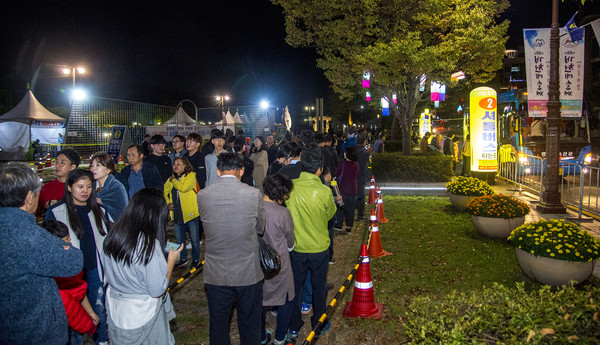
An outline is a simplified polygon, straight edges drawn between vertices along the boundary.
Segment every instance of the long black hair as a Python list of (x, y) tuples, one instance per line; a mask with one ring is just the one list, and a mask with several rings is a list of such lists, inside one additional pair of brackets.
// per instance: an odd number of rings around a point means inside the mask
[[(61, 201), (65, 203), (67, 209), (69, 225), (80, 241), (82, 239), (85, 231), (79, 219), (72, 195), (71, 191), (69, 191), (69, 187), (73, 188), (73, 186), (78, 180), (87, 179), (93, 184), (94, 180), (93, 173), (88, 170), (78, 169), (74, 169), (69, 174), (66, 181), (64, 195)], [(97, 201), (95, 189), (92, 186), (90, 194), (86, 202), (87, 209), (93, 212), (96, 225), (101, 235), (105, 236), (106, 232), (104, 229), (104, 224), (108, 229), (108, 226), (105, 221), (103, 213)]]
[[(131, 200), (121, 216), (104, 241), (103, 248), (105, 254), (111, 257), (118, 262), (123, 262), (128, 266), (133, 263), (142, 263), (146, 266), (151, 259), (155, 248), (157, 239), (163, 249), (166, 244), (167, 219), (168, 211), (165, 199), (161, 191), (153, 188), (144, 188), (137, 192)], [(139, 247), (139, 253), (135, 250)]]

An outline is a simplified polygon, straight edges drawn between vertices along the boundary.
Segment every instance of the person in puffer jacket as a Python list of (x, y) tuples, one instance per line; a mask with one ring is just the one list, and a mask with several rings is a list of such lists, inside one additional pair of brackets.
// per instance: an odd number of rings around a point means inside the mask
[[(81, 334), (85, 333), (91, 335), (95, 332), (99, 319), (97, 315), (93, 310), (86, 295), (87, 288), (87, 284), (83, 279), (84, 272), (83, 271), (72, 277), (55, 277), (56, 282), (63, 302), (67, 317), (69, 328)], [(53, 235), (62, 239), (66, 242), (70, 242), (70, 238), (68, 228), (64, 223), (54, 220), (46, 220), (40, 225)], [(75, 345), (70, 335), (69, 340), (71, 345)]]

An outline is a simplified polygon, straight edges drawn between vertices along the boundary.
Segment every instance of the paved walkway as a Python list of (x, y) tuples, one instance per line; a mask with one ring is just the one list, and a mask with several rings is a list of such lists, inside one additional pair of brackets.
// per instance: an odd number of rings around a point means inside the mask
[[(583, 216), (583, 220), (578, 219), (578, 213), (568, 208), (566, 214), (542, 214), (537, 211), (536, 207), (539, 201), (539, 197), (524, 191), (514, 191), (514, 185), (510, 185), (502, 181), (497, 181), (496, 185), (491, 186), (495, 192), (516, 197), (530, 205), (531, 211), (526, 217), (526, 222), (530, 222), (537, 221), (541, 219), (564, 219), (576, 223), (581, 227), (600, 240), (600, 221), (589, 217)], [(376, 185), (381, 188), (383, 195), (420, 195), (447, 196), (448, 194), (445, 187), (445, 183), (382, 183)], [(593, 273), (600, 278), (600, 262), (597, 262)]]

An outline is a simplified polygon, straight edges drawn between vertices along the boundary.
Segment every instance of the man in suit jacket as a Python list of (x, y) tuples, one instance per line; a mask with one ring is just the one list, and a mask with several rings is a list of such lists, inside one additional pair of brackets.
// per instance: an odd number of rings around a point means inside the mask
[(243, 158), (239, 154), (224, 152), (217, 157), (217, 181), (198, 192), (198, 204), (205, 235), (205, 262), (203, 274), (207, 293), (210, 323), (210, 344), (229, 344), (229, 322), (231, 309), (234, 301), (237, 305), (238, 322), (241, 344), (261, 344), (262, 284), (264, 277), (259, 261), (257, 236), (264, 232), (265, 223), (264, 206), (262, 192), (239, 181), (244, 172)]

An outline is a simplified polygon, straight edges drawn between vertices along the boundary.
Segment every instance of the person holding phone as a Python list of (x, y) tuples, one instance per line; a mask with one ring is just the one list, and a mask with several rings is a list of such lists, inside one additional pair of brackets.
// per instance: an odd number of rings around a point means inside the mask
[(111, 344), (176, 344), (168, 324), (175, 316), (167, 288), (174, 267), (184, 246), (180, 244), (178, 249), (170, 248), (166, 260), (163, 251), (166, 246), (167, 218), (167, 205), (161, 192), (152, 188), (144, 188), (135, 194), (114, 227), (104, 241), (104, 246), (101, 254), (105, 268), (107, 288), (106, 298), (109, 333)]

